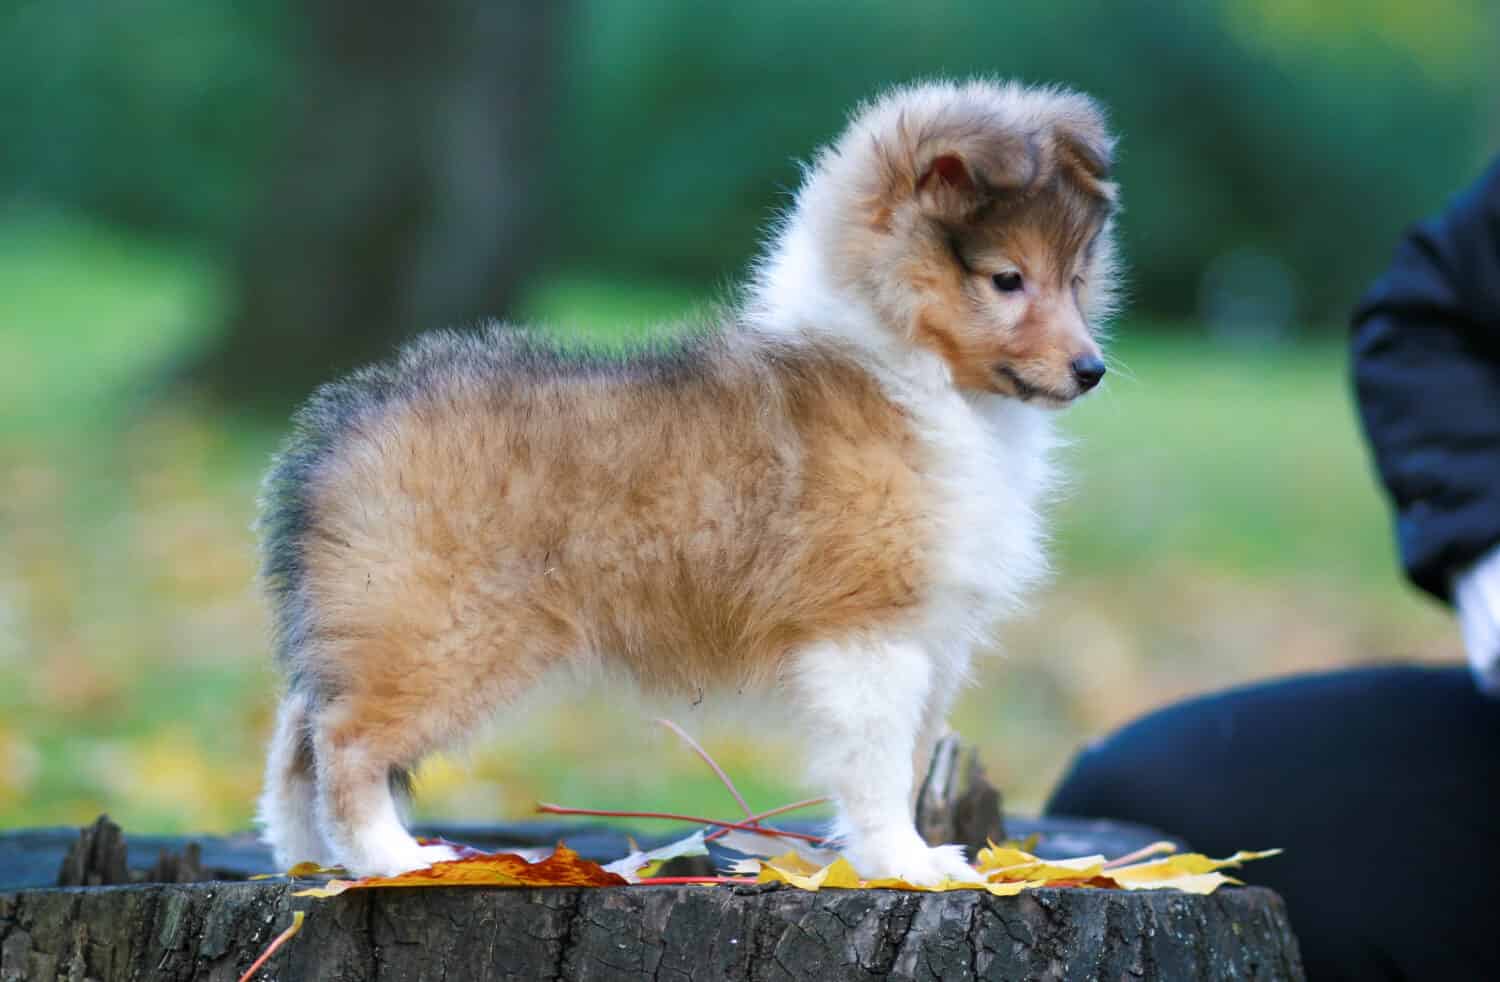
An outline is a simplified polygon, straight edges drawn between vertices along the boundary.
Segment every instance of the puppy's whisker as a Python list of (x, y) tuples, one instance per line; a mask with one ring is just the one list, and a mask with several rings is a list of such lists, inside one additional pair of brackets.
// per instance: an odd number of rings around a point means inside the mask
[(1118, 376), (1133, 383), (1138, 383), (1139, 379), (1122, 358), (1106, 353), (1104, 358), (1110, 374)]

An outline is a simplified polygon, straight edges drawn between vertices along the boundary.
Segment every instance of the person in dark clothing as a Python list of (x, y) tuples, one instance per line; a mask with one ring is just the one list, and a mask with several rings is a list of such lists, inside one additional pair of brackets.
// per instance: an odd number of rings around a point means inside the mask
[(1284, 847), (1285, 854), (1246, 870), (1249, 880), (1276, 889), (1286, 901), (1311, 979), (1500, 979), (1500, 701), (1483, 694), (1500, 695), (1500, 164), (1499, 160), (1439, 216), (1415, 225), (1398, 248), (1394, 262), (1358, 305), (1353, 316), (1353, 370), (1358, 403), (1377, 466), (1396, 508), (1398, 544), (1407, 573), (1417, 586), (1457, 606), (1471, 669), (1405, 666), (1360, 669), (1268, 682), (1192, 700), (1151, 714), (1081, 752), (1045, 807), (1049, 814), (1122, 819), (1156, 826), (1215, 856), (1245, 848)]
[(1276, 890), (1285, 900), (1310, 979), (1500, 979), (1500, 824), (1500, 705), (1478, 693), (1462, 668), (1395, 666), (1334, 672), (1260, 684), (1192, 700), (1147, 716), (1081, 753), (1045, 808), (1048, 814), (1126, 820), (1155, 827), (1214, 857), (1245, 849), (1284, 848), (1283, 855), (1247, 865), (1243, 879)]
[(1482, 179), (1438, 217), (1418, 224), (1399, 247), (1394, 264), (1359, 304), (1354, 315), (1354, 374), (1360, 410), (1380, 474), (1397, 508), (1397, 537), (1405, 567), (1413, 582), (1442, 601), (1455, 601), (1476, 682), (1492, 694), (1500, 694), (1500, 162), (1497, 158)]

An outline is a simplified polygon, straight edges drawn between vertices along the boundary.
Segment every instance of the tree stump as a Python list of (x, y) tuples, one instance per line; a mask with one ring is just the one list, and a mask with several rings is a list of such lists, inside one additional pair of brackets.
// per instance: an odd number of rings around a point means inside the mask
[(927, 774), (918, 793), (915, 818), (918, 831), (930, 845), (956, 843), (964, 846), (967, 854), (972, 857), (989, 842), (1001, 842), (1008, 838), (1001, 808), (1001, 793), (987, 780), (975, 747), (963, 745), (956, 734), (948, 734), (939, 740), (934, 749)]
[[(304, 928), (261, 971), (259, 979), (301, 980), (718, 979), (1084, 979), (1129, 977), (1171, 979), (1301, 979), (1299, 951), (1281, 899), (1263, 888), (1225, 888), (1208, 897), (1171, 893), (1049, 888), (1003, 899), (976, 892), (927, 893), (829, 890), (813, 894), (776, 885), (540, 889), (438, 888), (356, 891), (322, 901), (291, 896), (301, 885), (282, 880), (243, 881), (271, 867), (269, 852), (251, 836), (180, 838), (130, 835), (102, 818), (89, 828), (0, 831), (0, 980), (236, 980), (300, 910), (307, 912)], [(429, 827), (426, 831), (491, 850), (546, 845), (564, 837), (584, 856), (602, 861), (623, 855), (629, 842), (620, 828), (521, 822), (503, 826)], [(1010, 833), (1039, 838), (1038, 853), (1057, 856), (1098, 851), (1119, 856), (1163, 836), (1155, 830), (1120, 823), (1006, 817)]]
[(708, 979), (1100, 979), (1301, 979), (1303, 970), (1284, 907), (1275, 894), (1260, 888), (1226, 888), (1208, 897), (1172, 893), (1049, 888), (1005, 899), (973, 892), (825, 891), (814, 893), (779, 887), (669, 887), (508, 889), (445, 888), (357, 891), (324, 901), (292, 897), (298, 885), (275, 881), (35, 889), (0, 894), (0, 980), (236, 980), (300, 909), (308, 912), (304, 927), (262, 970), (260, 978), (287, 980), (363, 980)]

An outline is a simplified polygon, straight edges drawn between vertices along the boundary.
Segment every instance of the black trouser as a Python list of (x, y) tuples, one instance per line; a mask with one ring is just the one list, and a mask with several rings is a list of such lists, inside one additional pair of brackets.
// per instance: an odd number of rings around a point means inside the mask
[(1310, 979), (1500, 979), (1500, 703), (1480, 696), (1464, 669), (1401, 666), (1351, 670), (1261, 684), (1196, 699), (1151, 714), (1081, 752), (1046, 808), (1049, 814), (1120, 819), (1152, 825), (1215, 857), (1241, 849), (1285, 848), (1285, 855), (1248, 864), (1240, 873), (1247, 882), (1272, 887), (1286, 900)]

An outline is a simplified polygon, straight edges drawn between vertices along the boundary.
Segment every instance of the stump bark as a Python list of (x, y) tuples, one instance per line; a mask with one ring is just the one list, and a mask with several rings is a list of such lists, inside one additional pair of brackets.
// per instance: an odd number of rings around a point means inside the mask
[(1284, 907), (1275, 893), (1259, 888), (1225, 888), (1208, 897), (1169, 893), (1050, 888), (1004, 899), (973, 892), (926, 894), (886, 891), (804, 891), (771, 887), (672, 887), (508, 889), (459, 888), (359, 891), (323, 901), (294, 897), (297, 884), (273, 881), (37, 889), (0, 893), (0, 979), (235, 980), (290, 922), (292, 910), (307, 910), (304, 929), (262, 969), (259, 979), (352, 980), (723, 979), (731, 980), (840, 979), (1301, 979), (1303, 970)]

